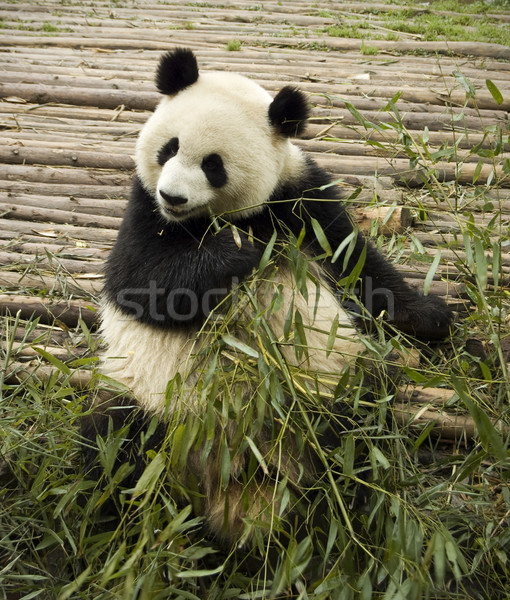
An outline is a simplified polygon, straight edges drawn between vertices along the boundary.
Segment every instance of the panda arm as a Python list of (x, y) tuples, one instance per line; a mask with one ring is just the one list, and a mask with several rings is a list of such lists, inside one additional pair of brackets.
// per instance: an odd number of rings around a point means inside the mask
[(119, 232), (118, 239), (106, 265), (105, 291), (107, 298), (125, 312), (144, 322), (164, 327), (179, 325), (183, 326), (202, 321), (207, 315), (230, 291), (235, 283), (247, 276), (258, 263), (261, 253), (260, 247), (253, 245), (242, 233), (240, 249), (236, 243), (230, 229), (226, 228), (215, 234), (210, 233), (207, 222), (187, 222), (183, 224), (164, 224), (158, 214), (151, 210), (141, 210), (140, 194), (132, 196)]
[[(360, 275), (359, 297), (369, 313), (376, 317), (385, 311), (390, 323), (405, 333), (411, 334), (425, 340), (441, 339), (448, 335), (453, 314), (443, 299), (436, 296), (426, 296), (408, 284), (400, 272), (362, 234), (358, 232), (355, 244), (344, 268), (345, 250), (334, 263), (329, 262), (328, 269), (338, 280), (352, 271), (366, 248), (366, 254)], [(311, 202), (309, 214), (318, 220), (327, 236), (333, 250), (354, 231), (349, 215), (343, 206), (337, 203), (324, 203)]]
[[(344, 268), (345, 250), (333, 264), (330, 259), (326, 261), (326, 268), (337, 281), (350, 273), (357, 263), (366, 247), (366, 257), (360, 273), (359, 297), (365, 308), (375, 317), (386, 311), (390, 323), (402, 331), (426, 340), (441, 339), (448, 335), (453, 313), (443, 300), (436, 296), (425, 296), (406, 282), (401, 274), (362, 234), (357, 233), (355, 244)], [(277, 202), (273, 204), (273, 210), (278, 218), (297, 236), (304, 225), (307, 231), (307, 241), (313, 254), (319, 254), (323, 252), (313, 232), (311, 218), (317, 220), (325, 234), (333, 251), (355, 230), (351, 218), (333, 186), (323, 189), (330, 181), (329, 175), (319, 167), (313, 160), (309, 160), (306, 181), (296, 181), (280, 191), (274, 200), (301, 198), (301, 202)]]

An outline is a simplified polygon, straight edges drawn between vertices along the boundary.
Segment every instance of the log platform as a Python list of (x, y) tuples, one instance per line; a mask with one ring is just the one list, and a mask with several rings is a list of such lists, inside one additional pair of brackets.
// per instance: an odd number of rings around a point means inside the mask
[[(510, 107), (510, 49), (494, 43), (424, 42), (420, 35), (402, 34), (398, 40), (365, 41), (328, 36), (328, 27), (362, 16), (367, 27), (384, 29), (377, 12), (395, 10), (397, 6), (373, 3), (368, 13), (365, 3), (329, 1), (323, 11), (316, 2), (292, 0), (199, 2), (174, 1), (130, 2), (40, 0), (32, 2), (0, 2), (0, 275), (3, 339), (10, 352), (4, 375), (19, 380), (32, 376), (49, 377), (54, 365), (35, 348), (41, 347), (64, 364), (91, 355), (90, 332), (95, 323), (98, 294), (102, 286), (102, 266), (114, 241), (128, 196), (136, 135), (159, 99), (152, 80), (160, 53), (176, 46), (190, 47), (197, 54), (201, 69), (239, 72), (256, 80), (273, 94), (289, 83), (307, 92), (314, 114), (300, 145), (334, 176), (360, 227), (380, 240), (411, 283), (444, 296), (459, 311), (470, 310), (464, 289), (466, 252), (459, 223), (471, 221), (480, 227), (499, 219), (501, 234), (508, 228), (510, 212), (510, 178), (508, 172), (508, 144), (496, 161), (490, 147), (490, 131), (507, 120)], [(434, 398), (413, 389), (402, 397), (399, 418), (404, 422), (442, 420), (441, 411), (453, 395), (439, 391)], [(426, 146), (433, 154), (433, 172), (414, 165), (411, 157)], [(502, 252), (502, 272), (510, 275), (510, 251)], [(460, 415), (461, 431), (473, 433), (469, 417)], [(498, 15), (503, 27), (510, 24), (509, 12)], [(434, 195), (431, 186), (442, 182), (442, 196)], [(446, 435), (460, 435), (449, 420)], [(86, 374), (73, 380), (78, 385), (89, 380)], [(501, 92), (501, 99), (494, 94), (487, 79)]]

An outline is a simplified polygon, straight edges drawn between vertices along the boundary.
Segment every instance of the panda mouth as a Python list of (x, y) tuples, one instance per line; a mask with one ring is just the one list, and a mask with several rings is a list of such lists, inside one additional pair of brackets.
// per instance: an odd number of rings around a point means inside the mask
[(165, 205), (161, 207), (164, 216), (169, 216), (177, 220), (186, 220), (191, 216), (201, 211), (202, 206), (187, 209), (181, 208), (173, 208)]

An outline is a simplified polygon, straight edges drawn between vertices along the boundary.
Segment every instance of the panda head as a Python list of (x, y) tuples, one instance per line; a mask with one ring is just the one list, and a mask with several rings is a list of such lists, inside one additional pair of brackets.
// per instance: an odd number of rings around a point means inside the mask
[(228, 214), (230, 219), (238, 219), (258, 213), (278, 187), (300, 176), (305, 168), (305, 155), (288, 139), (303, 132), (308, 112), (307, 101), (301, 92), (291, 87), (285, 87), (273, 98), (258, 84), (240, 75), (222, 72), (208, 72), (199, 74), (196, 58), (189, 49), (177, 49), (162, 55), (156, 75), (156, 85), (164, 97), (141, 131), (136, 148), (137, 174), (144, 188), (155, 198), (159, 211), (169, 221), (180, 221), (209, 214)]

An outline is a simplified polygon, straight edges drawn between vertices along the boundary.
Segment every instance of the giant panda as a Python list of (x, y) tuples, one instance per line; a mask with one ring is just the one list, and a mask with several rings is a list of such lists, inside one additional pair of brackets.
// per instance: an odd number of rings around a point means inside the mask
[[(154, 81), (163, 98), (140, 132), (136, 147), (136, 172), (129, 201), (114, 247), (107, 261), (101, 305), (101, 373), (122, 384), (123, 393), (99, 393), (83, 421), (83, 435), (88, 439), (87, 466), (97, 470), (97, 443), (115, 429), (124, 432), (118, 462), (134, 463), (122, 485), (131, 489), (154, 453), (164, 448), (166, 473), (203, 519), (209, 532), (223, 540), (246, 539), (255, 522), (266, 527), (274, 514), (285, 514), (292, 504), (282, 500), (282, 481), (297, 495), (319, 475), (312, 445), (283, 431), (286, 414), (276, 404), (271, 385), (261, 394), (261, 370), (269, 380), (279, 368), (288, 403), (296, 403), (296, 390), (313, 389), (320, 403), (334, 405), (339, 381), (354, 370), (357, 357), (364, 353), (367, 312), (376, 317), (384, 315), (389, 325), (423, 340), (439, 340), (448, 334), (452, 313), (442, 298), (426, 296), (408, 285), (396, 269), (355, 229), (330, 176), (290, 139), (303, 133), (309, 112), (306, 96), (295, 87), (285, 86), (273, 97), (253, 80), (231, 72), (201, 72), (192, 50), (179, 48), (162, 55)], [(344, 307), (342, 286), (353, 272), (363, 314), (355, 317)], [(265, 356), (257, 342), (261, 335), (271, 336), (274, 356)], [(172, 446), (179, 434), (179, 455), (174, 457)]]

